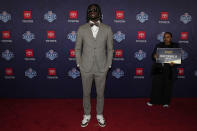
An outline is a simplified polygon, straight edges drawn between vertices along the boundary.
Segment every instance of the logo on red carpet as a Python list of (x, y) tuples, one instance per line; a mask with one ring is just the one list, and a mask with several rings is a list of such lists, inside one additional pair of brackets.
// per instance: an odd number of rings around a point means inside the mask
[(75, 49), (70, 49), (69, 52), (69, 58), (67, 58), (71, 61), (76, 60), (75, 55)]
[(124, 61), (123, 54), (123, 50), (121, 49), (115, 49), (114, 53), (114, 57), (113, 60), (120, 61)]
[(125, 16), (124, 13), (126, 13), (122, 10), (116, 10), (115, 13), (115, 18), (114, 22), (117, 23), (125, 23), (126, 21), (124, 20)]
[(11, 35), (10, 36), (10, 31), (2, 31), (2, 39), (10, 39)]
[(137, 20), (141, 23), (143, 23), (148, 20), (148, 14), (146, 14), (146, 13), (142, 11), (141, 13), (140, 11), (140, 13), (136, 15), (136, 20)]
[(142, 61), (145, 57), (146, 59), (146, 52), (144, 52), (144, 51), (140, 49), (139, 51), (138, 49), (138, 51), (134, 53), (134, 56), (137, 60)]
[(48, 68), (48, 74), (47, 78), (50, 79), (58, 79), (57, 73), (56, 72), (56, 68)]
[(136, 68), (136, 74), (137, 76), (141, 76), (144, 75), (144, 68)]
[(73, 79), (75, 79), (80, 76), (80, 72), (75, 68), (72, 68), (72, 69), (68, 71), (68, 76), (72, 78)]
[(69, 12), (69, 18), (72, 19), (77, 19), (77, 11), (75, 10), (73, 10)]
[(124, 19), (124, 11), (116, 11), (116, 19)]
[(73, 10), (69, 11), (69, 17), (68, 22), (74, 23), (78, 23), (79, 22), (78, 18), (78, 14), (77, 10)]
[(47, 39), (55, 39), (55, 31), (47, 31)]
[(57, 19), (57, 18), (56, 14), (51, 11), (48, 11), (48, 12), (44, 14), (44, 20), (46, 20), (51, 23), (52, 22)]
[(25, 51), (26, 57), (33, 57), (33, 49), (26, 49)]
[(8, 67), (6, 68), (5, 69), (5, 74), (4, 78), (7, 79), (15, 79), (13, 68)]
[(52, 49), (51, 49), (47, 52), (46, 53), (46, 58), (47, 58), (52, 61), (56, 59), (58, 57), (58, 53)]
[(2, 31), (2, 38), (1, 42), (6, 42), (4, 43), (8, 42), (11, 43), (13, 41), (9, 38), (11, 38), (10, 31)]
[(70, 57), (75, 57), (75, 50), (74, 49), (70, 49)]
[(180, 21), (184, 23), (185, 24), (187, 24), (192, 21), (192, 16), (188, 14), (190, 13), (184, 13), (184, 14), (180, 16)]
[(30, 42), (34, 39), (35, 39), (35, 37), (34, 33), (29, 32), (31, 31), (26, 31), (22, 36), (24, 40), (27, 40), (25, 41)]
[(188, 40), (188, 32), (181, 32), (181, 40)]
[(5, 68), (5, 74), (6, 76), (10, 76), (14, 75), (13, 70), (13, 68)]
[(168, 12), (161, 12), (161, 14), (160, 19), (163, 20), (168, 20)]
[(23, 15), (24, 17), (25, 18), (21, 21), (24, 23), (33, 23), (32, 16), (32, 12), (30, 11), (24, 11)]
[(116, 68), (116, 69), (112, 71), (112, 76), (118, 79), (119, 79), (124, 76), (124, 71), (122, 69), (118, 68)]
[(169, 19), (169, 13), (167, 12), (160, 12), (160, 19), (159, 23), (162, 24), (169, 24), (171, 22), (167, 19)]
[(57, 42), (56, 38), (55, 40), (56, 35), (55, 37), (55, 31), (51, 30), (49, 31), (47, 31), (47, 38), (46, 42)]
[(10, 61), (13, 57), (14, 59), (14, 53), (8, 49), (6, 49), (6, 50), (2, 52), (2, 59), (3, 57), (6, 61)]
[(134, 79), (144, 79), (144, 68), (136, 68), (136, 70), (135, 74)]
[(56, 76), (56, 68), (48, 68), (48, 75), (51, 76)]
[(28, 68), (25, 72), (25, 76), (31, 79), (37, 76), (37, 72), (31, 68)]
[(178, 76), (176, 77), (181, 78), (185, 78), (185, 74), (184, 71), (185, 73), (184, 68), (177, 68), (178, 74), (177, 73)]
[(34, 61), (35, 60), (34, 56), (33, 49), (26, 49), (25, 52), (25, 57), (26, 55), (25, 59), (26, 61), (30, 61), (30, 60)]
[(125, 39), (125, 34), (120, 31), (118, 31), (113, 35), (113, 39), (117, 41), (119, 43), (123, 40)]
[(123, 57), (123, 50), (121, 49), (116, 49), (115, 52), (115, 57), (119, 58)]
[(179, 43), (189, 43), (188, 38), (189, 37), (188, 32), (181, 32), (180, 37)]
[(5, 23), (9, 21), (10, 19), (11, 21), (11, 14), (10, 14), (5, 11), (3, 11), (0, 15), (0, 20), (4, 22)]
[(146, 38), (146, 32), (144, 31), (138, 31), (137, 34), (137, 38), (136, 42), (146, 43), (148, 41), (144, 38)]
[(77, 35), (76, 31), (73, 31), (67, 35), (67, 39), (71, 40), (72, 42), (76, 42), (76, 33)]
[(184, 74), (184, 68), (177, 68), (178, 70), (178, 74), (179, 76), (183, 76)]
[(138, 31), (138, 39), (145, 39), (145, 31)]
[(32, 16), (31, 11), (24, 11), (24, 19), (32, 19)]
[(157, 35), (157, 40), (160, 40), (158, 41), (163, 42), (163, 39), (165, 32), (162, 32)]

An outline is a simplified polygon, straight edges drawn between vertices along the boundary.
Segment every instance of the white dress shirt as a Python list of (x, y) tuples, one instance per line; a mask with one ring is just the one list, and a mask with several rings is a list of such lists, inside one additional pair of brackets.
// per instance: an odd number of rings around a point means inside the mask
[[(97, 35), (99, 30), (99, 27), (95, 25), (94, 24), (91, 28), (92, 34), (93, 32), (93, 36), (95, 39)], [(90, 23), (95, 23), (92, 21), (90, 21)], [(99, 23), (100, 25), (100, 21), (98, 21)]]

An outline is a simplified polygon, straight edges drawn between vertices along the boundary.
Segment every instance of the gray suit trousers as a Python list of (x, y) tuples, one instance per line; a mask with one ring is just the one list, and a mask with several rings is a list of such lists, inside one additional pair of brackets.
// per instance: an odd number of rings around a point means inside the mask
[(83, 88), (83, 102), (84, 114), (86, 115), (90, 115), (91, 109), (91, 102), (90, 97), (91, 91), (93, 80), (95, 81), (96, 86), (97, 98), (97, 102), (96, 107), (97, 115), (99, 115), (103, 114), (104, 102), (104, 94), (106, 79), (107, 71), (105, 72), (99, 72), (99, 70), (94, 60), (94, 63), (92, 67), (90, 72), (85, 72), (81, 71), (81, 75)]

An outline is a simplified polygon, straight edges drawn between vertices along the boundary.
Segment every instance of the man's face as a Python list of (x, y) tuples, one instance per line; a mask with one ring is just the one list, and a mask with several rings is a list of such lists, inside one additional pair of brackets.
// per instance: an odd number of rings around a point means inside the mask
[(97, 7), (93, 5), (93, 7), (92, 5), (88, 11), (88, 14), (91, 20), (94, 20), (98, 18), (98, 11)]
[(172, 39), (170, 34), (166, 33), (165, 35), (164, 33), (164, 43), (171, 43), (171, 39)]

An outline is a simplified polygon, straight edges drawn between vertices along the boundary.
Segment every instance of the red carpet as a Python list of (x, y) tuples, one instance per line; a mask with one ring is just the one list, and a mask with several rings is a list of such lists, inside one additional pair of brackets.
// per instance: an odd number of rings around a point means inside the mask
[(171, 107), (167, 109), (162, 108), (161, 106), (147, 107), (145, 104), (148, 99), (106, 99), (105, 102), (104, 115), (108, 125), (104, 128), (100, 128), (97, 124), (95, 116), (95, 98), (92, 102), (92, 118), (87, 128), (81, 128), (80, 125), (83, 113), (82, 106), (82, 99), (0, 99), (0, 131), (101, 131), (99, 130), (106, 131), (197, 131), (197, 98), (174, 98), (172, 101)]

